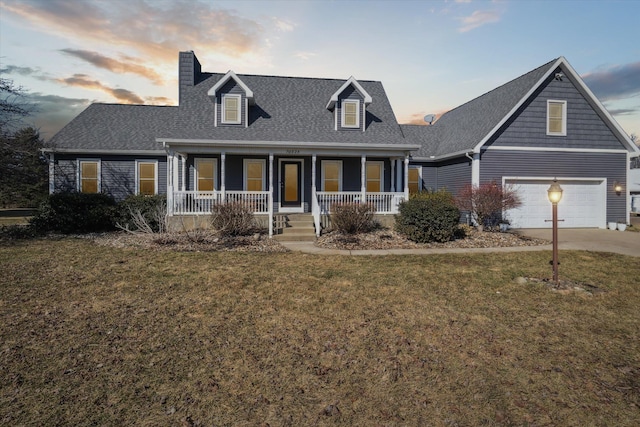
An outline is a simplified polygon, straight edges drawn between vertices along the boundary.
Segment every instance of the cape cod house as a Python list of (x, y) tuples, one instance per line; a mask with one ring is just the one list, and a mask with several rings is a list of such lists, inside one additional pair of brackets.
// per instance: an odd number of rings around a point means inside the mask
[(271, 236), (296, 214), (307, 213), (313, 233), (319, 235), (334, 202), (371, 202), (380, 215), (396, 214), (399, 202), (408, 198), (411, 191), (445, 188), (454, 193), (468, 183), (478, 184), (493, 181), (517, 186), (523, 198), (523, 207), (508, 213), (515, 227), (545, 227), (549, 209), (545, 194), (550, 181), (557, 177), (566, 192), (559, 208), (566, 227), (605, 227), (606, 220), (628, 219), (630, 201), (627, 186), (629, 159), (640, 152), (564, 58), (556, 59), (443, 115), (431, 126), (399, 125), (380, 81), (344, 80), (213, 73), (203, 72), (194, 52), (179, 52), (179, 106), (92, 104), (53, 137), (50, 158), (50, 191), (106, 192), (119, 199), (131, 194), (167, 194), (168, 213), (172, 218), (197, 217), (210, 212), (213, 204), (231, 200), (244, 203), (266, 221)]

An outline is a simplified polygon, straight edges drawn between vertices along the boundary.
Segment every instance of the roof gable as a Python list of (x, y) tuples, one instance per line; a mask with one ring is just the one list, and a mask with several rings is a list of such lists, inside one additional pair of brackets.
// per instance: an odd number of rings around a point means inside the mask
[(344, 83), (337, 91), (332, 94), (326, 108), (330, 110), (334, 108), (337, 102), (339, 97), (349, 86), (353, 86), (359, 93), (362, 97), (364, 101), (365, 106), (372, 103), (372, 97), (360, 84), (352, 75)]
[(217, 97), (217, 93), (221, 90), (224, 85), (232, 79), (236, 82), (236, 84), (242, 88), (245, 93), (245, 95), (249, 101), (249, 103), (253, 105), (254, 101), (254, 95), (252, 90), (236, 75), (234, 71), (230, 70), (209, 90), (207, 94), (211, 97)]

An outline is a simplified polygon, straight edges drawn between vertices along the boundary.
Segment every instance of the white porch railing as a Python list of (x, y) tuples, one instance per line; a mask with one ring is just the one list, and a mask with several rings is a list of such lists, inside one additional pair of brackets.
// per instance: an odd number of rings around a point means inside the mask
[[(319, 235), (321, 227), (328, 225), (328, 217), (332, 212), (331, 206), (337, 203), (359, 203), (362, 198), (362, 192), (316, 192), (316, 196), (312, 202), (312, 211), (316, 228), (316, 234)], [(377, 214), (394, 214), (398, 213), (398, 207), (401, 201), (406, 200), (406, 196), (404, 192), (374, 192), (369, 193), (365, 193), (365, 202), (373, 205)]]
[(174, 191), (168, 199), (170, 214), (175, 215), (195, 215), (210, 214), (212, 209), (215, 204), (235, 202), (241, 203), (256, 214), (267, 214), (271, 213), (269, 191), (228, 191), (224, 192), (218, 191)]
[[(365, 202), (373, 205), (377, 213), (382, 214), (394, 214), (398, 212), (398, 206), (401, 201), (405, 200), (405, 193), (401, 192), (371, 192), (365, 194)], [(316, 192), (320, 214), (330, 214), (332, 205), (336, 203), (360, 203), (362, 196), (362, 192)]]

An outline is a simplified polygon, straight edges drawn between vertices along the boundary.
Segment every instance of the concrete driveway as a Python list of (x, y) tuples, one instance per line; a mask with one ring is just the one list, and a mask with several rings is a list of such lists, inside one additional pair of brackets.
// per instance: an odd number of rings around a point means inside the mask
[[(571, 249), (582, 250), (617, 253), (625, 255), (640, 257), (640, 233), (625, 231), (625, 232), (600, 229), (564, 229), (560, 228), (558, 232), (559, 249)], [(552, 237), (552, 229), (519, 229), (515, 231), (522, 235), (550, 240)]]

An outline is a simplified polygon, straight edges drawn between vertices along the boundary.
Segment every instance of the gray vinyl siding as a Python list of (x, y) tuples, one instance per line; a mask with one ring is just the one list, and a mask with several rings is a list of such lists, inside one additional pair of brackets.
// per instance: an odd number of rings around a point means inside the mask
[[(223, 85), (218, 92), (216, 97), (217, 109), (216, 116), (217, 114), (217, 126), (223, 127), (227, 126), (234, 127), (245, 127), (247, 122), (247, 112), (245, 107), (246, 101), (246, 95), (242, 87), (237, 84), (234, 79), (231, 79)], [(239, 124), (227, 124), (222, 122), (222, 96), (226, 94), (234, 94), (241, 95), (240, 104), (240, 115), (241, 119)]]
[[(336, 104), (335, 110), (337, 115), (337, 126), (338, 130), (343, 131), (362, 131), (365, 124), (363, 119), (364, 101), (363, 97), (360, 94), (351, 84), (338, 96), (338, 101)], [(346, 99), (351, 100), (359, 100), (359, 111), (358, 109), (359, 124), (360, 126), (356, 128), (342, 128), (342, 101)]]
[(614, 182), (626, 183), (627, 159), (627, 153), (579, 153), (545, 152), (501, 151), (487, 151), (482, 154), (480, 165), (480, 183), (487, 183), (493, 180), (501, 184), (503, 176), (516, 177), (538, 177), (593, 178), (607, 178), (607, 221), (616, 221), (622, 218), (626, 218), (626, 197), (624, 193), (617, 195), (613, 189)]
[(80, 156), (56, 155), (55, 176), (55, 192), (70, 191), (78, 191), (77, 174), (78, 160), (100, 160), (100, 192), (113, 196), (116, 200), (121, 200), (135, 193), (136, 185), (136, 160), (146, 160), (157, 161), (158, 183), (157, 181), (158, 194), (166, 194), (167, 186), (167, 168), (166, 157), (160, 156), (149, 157), (137, 156)]
[[(515, 114), (515, 118), (506, 123), (496, 134), (489, 143), (498, 146), (547, 147), (562, 148), (615, 149), (624, 149), (624, 147), (597, 113), (566, 75), (561, 82), (554, 79), (555, 71), (526, 104)], [(566, 136), (547, 136), (547, 100), (555, 100), (566, 101)]]
[(471, 183), (471, 163), (467, 158), (455, 159), (435, 164), (427, 164), (423, 166), (422, 175), (424, 189), (433, 190), (438, 190), (445, 189), (455, 195), (466, 185)]

